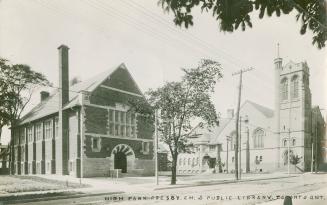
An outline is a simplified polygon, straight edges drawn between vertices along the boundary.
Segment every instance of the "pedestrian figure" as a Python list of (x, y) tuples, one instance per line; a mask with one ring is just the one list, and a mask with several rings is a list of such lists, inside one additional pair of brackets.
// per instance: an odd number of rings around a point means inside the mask
[(292, 198), (290, 196), (286, 196), (284, 200), (283, 205), (292, 205)]

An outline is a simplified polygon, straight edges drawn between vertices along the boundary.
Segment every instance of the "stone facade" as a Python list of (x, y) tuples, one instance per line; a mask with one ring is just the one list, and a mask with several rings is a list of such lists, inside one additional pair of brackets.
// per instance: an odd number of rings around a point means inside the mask
[[(242, 172), (268, 172), (288, 169), (288, 150), (290, 150), (290, 155), (299, 156), (301, 161), (297, 165), (297, 171), (310, 171), (312, 164), (312, 157), (314, 160), (313, 164), (323, 161), (323, 157), (320, 158), (323, 148), (318, 146), (321, 139), (325, 139), (325, 135), (324, 131), (314, 131), (316, 130), (325, 130), (325, 122), (320, 112), (319, 108), (312, 108), (311, 101), (311, 94), (309, 84), (309, 66), (305, 63), (296, 63), (292, 62), (282, 65), (282, 59), (278, 57), (275, 61), (275, 85), (276, 89), (275, 96), (276, 101), (274, 110), (264, 107), (253, 102), (247, 101), (240, 107), (240, 139), (241, 149), (239, 156)], [(193, 153), (187, 154), (180, 154), (178, 162), (178, 174), (194, 174), (206, 171), (234, 172), (235, 162), (235, 118), (232, 111), (228, 109), (226, 118), (222, 118), (220, 122), (220, 126), (215, 128), (199, 130), (200, 137), (193, 139), (189, 139), (194, 143)], [(317, 149), (317, 153), (311, 154)], [(317, 154), (317, 160), (314, 159)]]

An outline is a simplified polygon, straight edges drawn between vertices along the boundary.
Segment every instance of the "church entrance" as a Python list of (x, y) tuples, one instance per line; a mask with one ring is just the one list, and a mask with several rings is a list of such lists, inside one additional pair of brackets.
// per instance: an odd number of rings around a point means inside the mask
[(122, 171), (122, 173), (127, 173), (127, 158), (125, 154), (126, 153), (120, 152), (116, 152), (118, 153), (114, 154), (114, 169), (121, 169)]

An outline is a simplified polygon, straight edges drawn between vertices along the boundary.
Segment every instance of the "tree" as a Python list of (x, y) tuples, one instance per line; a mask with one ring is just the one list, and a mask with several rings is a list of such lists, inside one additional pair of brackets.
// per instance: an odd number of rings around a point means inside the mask
[(0, 58), (0, 140), (1, 138), (1, 131), (4, 126), (9, 125), (13, 127), (17, 121), (20, 117), (24, 109), (30, 100), (33, 92), (36, 86), (45, 85), (49, 85), (48, 81), (43, 74), (33, 71), (28, 65), (18, 64), (10, 64), (8, 60)]
[(294, 165), (294, 168), (296, 172), (296, 165), (300, 163), (302, 157), (297, 156), (299, 155), (294, 155), (293, 153), (291, 154), (290, 155), (290, 164)]
[(160, 4), (165, 11), (172, 11), (175, 17), (174, 19), (174, 23), (179, 26), (183, 26), (187, 28), (193, 25), (192, 9), (195, 7), (200, 7), (202, 12), (210, 12), (219, 23), (220, 30), (226, 32), (232, 32), (241, 26), (243, 31), (248, 27), (252, 28), (252, 23), (250, 14), (257, 10), (259, 13), (259, 18), (262, 19), (265, 15), (271, 16), (275, 13), (277, 17), (281, 16), (283, 14), (290, 14), (294, 9), (296, 13), (296, 19), (297, 21), (301, 20), (302, 24), (300, 30), (301, 35), (305, 34), (308, 27), (313, 33), (313, 38), (312, 43), (318, 47), (319, 49), (325, 47), (325, 43), (327, 39), (327, 33), (326, 0), (159, 0), (158, 4)]
[[(214, 106), (209, 96), (214, 92), (214, 87), (217, 81), (222, 77), (220, 64), (211, 60), (206, 59), (201, 61), (196, 68), (186, 69), (182, 69), (184, 73), (181, 81), (177, 82), (167, 82), (161, 87), (155, 90), (149, 90), (146, 94), (149, 102), (153, 107), (159, 111), (159, 117), (158, 130), (160, 133), (160, 140), (168, 145), (172, 158), (172, 169), (171, 184), (176, 184), (176, 171), (178, 154), (182, 152), (188, 152), (190, 144), (188, 142), (188, 137), (191, 137), (193, 134), (192, 130), (198, 126), (192, 126), (192, 120), (196, 118), (205, 122), (210, 127), (218, 124), (218, 117)], [(202, 126), (203, 126), (203, 123), (198, 123)]]

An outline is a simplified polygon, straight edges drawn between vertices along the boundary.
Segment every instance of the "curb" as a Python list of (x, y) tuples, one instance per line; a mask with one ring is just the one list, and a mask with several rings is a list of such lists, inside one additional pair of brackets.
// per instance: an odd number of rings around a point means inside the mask
[[(85, 197), (96, 196), (107, 195), (122, 194), (126, 192), (108, 192), (106, 193), (96, 193), (92, 194), (82, 193), (73, 194), (73, 193), (61, 196), (60, 195), (56, 196), (43, 196), (48, 194), (50, 193), (39, 194), (30, 194), (26, 195), (22, 195), (22, 197), (33, 197), (33, 195), (37, 196), (35, 197), (37, 198), (31, 198), (23, 199), (25, 198), (13, 200), (4, 200), (3, 202), (0, 196), (0, 203), (7, 204), (8, 204), (27, 203), (32, 202), (46, 201), (62, 199), (78, 198)], [(63, 193), (57, 193), (60, 194), (65, 194), (65, 192), (61, 192)]]
[(172, 189), (183, 188), (199, 186), (206, 186), (222, 184), (240, 183), (244, 182), (259, 181), (269, 180), (274, 179), (278, 179), (287, 178), (298, 177), (296, 176), (283, 176), (279, 177), (275, 177), (256, 179), (251, 179), (237, 180), (239, 181), (233, 180), (221, 180), (202, 182), (196, 182), (195, 184), (191, 184), (177, 185), (178, 186), (173, 185), (166, 187), (162, 187), (152, 189), (154, 190), (161, 190)]

